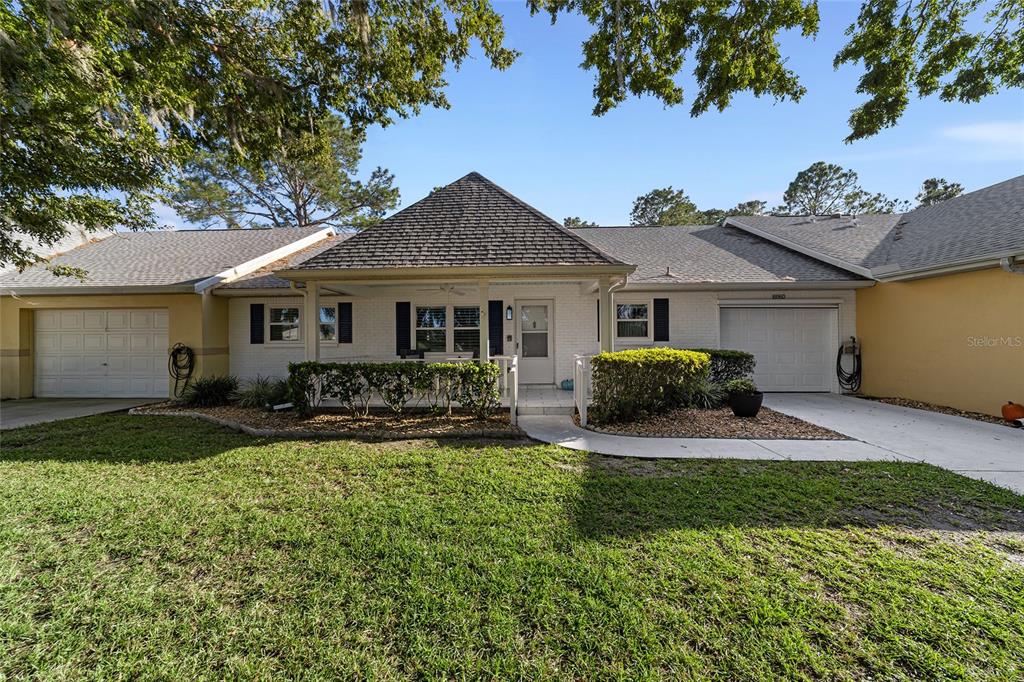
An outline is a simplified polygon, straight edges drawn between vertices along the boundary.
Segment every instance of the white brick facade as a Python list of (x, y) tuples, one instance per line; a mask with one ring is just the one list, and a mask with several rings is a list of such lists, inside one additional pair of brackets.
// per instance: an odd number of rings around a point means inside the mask
[[(615, 302), (649, 302), (655, 298), (669, 298), (670, 342), (657, 344), (678, 347), (719, 347), (720, 302), (748, 301), (754, 304), (793, 306), (801, 300), (838, 308), (839, 340), (855, 334), (855, 298), (853, 290), (667, 291), (646, 292), (626, 290), (615, 293)], [(341, 300), (351, 301), (353, 313), (353, 342), (345, 345), (330, 341), (321, 342), (321, 359), (328, 360), (357, 356), (395, 357), (395, 303), (403, 300), (415, 305), (478, 305), (477, 288), (470, 286), (460, 290), (464, 295), (443, 292), (436, 284), (418, 287), (382, 288), (380, 294), (372, 297), (343, 297), (321, 294), (321, 305), (330, 305)], [(575, 354), (595, 353), (599, 348), (597, 336), (597, 294), (584, 292), (579, 283), (546, 282), (531, 284), (490, 284), (489, 300), (503, 300), (503, 309), (517, 300), (553, 300), (555, 383), (572, 376), (572, 359)], [(287, 377), (287, 363), (304, 359), (303, 341), (287, 343), (266, 341), (262, 344), (250, 344), (249, 304), (304, 306), (300, 296), (276, 297), (233, 297), (229, 304), (230, 372), (243, 380), (259, 376)], [(503, 313), (504, 354), (514, 354), (514, 322), (506, 320)], [(653, 341), (618, 340), (616, 348), (653, 345)], [(786, 297), (773, 301), (773, 295)]]

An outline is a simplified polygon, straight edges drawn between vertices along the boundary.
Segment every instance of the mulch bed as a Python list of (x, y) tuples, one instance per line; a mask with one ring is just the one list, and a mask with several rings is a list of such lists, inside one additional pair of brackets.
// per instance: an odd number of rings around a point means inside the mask
[(858, 395), (857, 397), (873, 401), (880, 402), (897, 406), (918, 409), (967, 418), (990, 423), (1008, 426), (1013, 426), (1001, 418), (983, 413), (962, 410), (915, 400), (900, 398), (889, 398)]
[(388, 439), (438, 437), (442, 438), (475, 437), (521, 437), (523, 432), (510, 424), (508, 411), (501, 411), (484, 420), (479, 420), (469, 413), (456, 411), (450, 416), (437, 416), (419, 411), (396, 416), (386, 410), (371, 410), (368, 416), (353, 416), (349, 411), (326, 408), (307, 418), (292, 412), (273, 413), (258, 409), (233, 406), (199, 408), (179, 406), (173, 403), (163, 403), (133, 410), (134, 414), (147, 414), (196, 416), (229, 426), (238, 425), (262, 435), (292, 435), (307, 436), (314, 435)]
[[(598, 426), (588, 425), (589, 429), (605, 433), (651, 437), (749, 439), (767, 440), (772, 439), (841, 440), (850, 440), (846, 436), (828, 429), (770, 409), (762, 407), (756, 418), (737, 418), (729, 408), (703, 410), (690, 408), (673, 410), (664, 414), (651, 416), (635, 422), (603, 425)], [(577, 415), (575, 423), (580, 424)]]

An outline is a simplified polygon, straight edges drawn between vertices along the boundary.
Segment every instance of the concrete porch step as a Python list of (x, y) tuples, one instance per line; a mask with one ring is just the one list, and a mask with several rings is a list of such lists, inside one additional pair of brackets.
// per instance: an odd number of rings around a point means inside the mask
[(520, 404), (516, 412), (520, 415), (572, 415), (575, 410), (574, 406), (533, 406)]

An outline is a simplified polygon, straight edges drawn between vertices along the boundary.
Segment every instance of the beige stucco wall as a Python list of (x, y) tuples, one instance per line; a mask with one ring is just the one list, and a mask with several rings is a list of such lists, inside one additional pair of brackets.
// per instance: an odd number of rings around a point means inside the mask
[(1024, 276), (991, 269), (902, 282), (881, 283), (857, 292), (857, 326), (864, 364), (863, 393), (881, 397), (901, 397), (996, 415), (1005, 401), (1024, 402)]
[[(93, 295), (0, 297), (0, 398), (19, 398), (30, 397), (34, 391), (33, 342), (34, 311), (42, 309), (163, 308), (168, 310), (168, 341), (171, 346), (180, 342), (193, 348), (197, 359), (195, 376), (226, 373), (228, 369), (228, 340), (227, 301), (209, 296), (205, 316), (203, 297), (195, 294), (152, 294), (148, 295)], [(168, 377), (169, 388), (173, 384)]]

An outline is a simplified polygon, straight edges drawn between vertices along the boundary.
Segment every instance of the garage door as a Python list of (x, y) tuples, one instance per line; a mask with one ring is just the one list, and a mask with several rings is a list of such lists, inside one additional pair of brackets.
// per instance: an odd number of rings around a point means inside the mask
[(97, 309), (93, 310), (40, 310), (35, 313), (35, 396), (40, 397), (168, 397), (167, 359), (168, 337), (168, 318), (166, 310)]
[(756, 356), (755, 382), (763, 391), (831, 391), (834, 362), (833, 355), (837, 346), (836, 310), (825, 308), (721, 308), (721, 347), (746, 351)]

